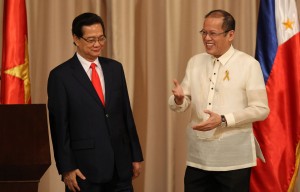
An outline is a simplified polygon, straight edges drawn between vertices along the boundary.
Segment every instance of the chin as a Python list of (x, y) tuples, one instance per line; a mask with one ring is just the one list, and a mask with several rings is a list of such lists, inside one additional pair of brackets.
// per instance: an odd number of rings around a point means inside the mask
[(209, 54), (214, 56), (215, 54), (215, 52), (211, 50), (207, 49), (206, 48), (206, 52)]
[(101, 54), (101, 52), (97, 53), (94, 53), (93, 56), (96, 57), (100, 56)]

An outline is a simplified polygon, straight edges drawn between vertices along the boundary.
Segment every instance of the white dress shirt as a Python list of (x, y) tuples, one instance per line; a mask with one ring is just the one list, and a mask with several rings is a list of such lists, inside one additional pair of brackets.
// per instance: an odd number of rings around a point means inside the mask
[[(253, 133), (252, 126), (252, 122), (259, 121), (265, 119), (269, 113), (268, 101), (262, 72), (259, 63), (252, 57), (240, 51), (236, 50), (231, 46), (229, 50), (219, 58), (215, 58), (206, 53), (199, 54), (192, 57), (188, 63), (185, 76), (181, 84), (185, 95), (184, 101), (182, 105), (176, 105), (173, 94), (169, 99), (169, 105), (171, 109), (177, 112), (184, 112), (190, 105), (192, 109), (190, 121), (187, 127), (188, 146), (187, 165), (205, 170), (216, 171), (225, 171), (251, 167), (256, 165), (256, 157), (258, 156), (264, 160), (262, 153)], [(191, 128), (192, 126), (208, 119), (210, 117), (204, 112), (205, 108), (220, 115), (225, 115), (227, 122), (227, 127), (218, 127), (210, 131), (198, 131)]]
[(95, 68), (97, 72), (101, 82), (102, 90), (104, 97), (105, 99), (105, 84), (103, 72), (99, 61), (98, 59), (98, 57), (95, 61), (91, 62), (85, 59), (80, 55), (77, 52), (76, 54), (79, 60), (87, 74), (90, 80), (91, 80), (91, 76), (92, 70), (90, 67), (92, 63), (95, 63), (96, 64), (96, 68)]

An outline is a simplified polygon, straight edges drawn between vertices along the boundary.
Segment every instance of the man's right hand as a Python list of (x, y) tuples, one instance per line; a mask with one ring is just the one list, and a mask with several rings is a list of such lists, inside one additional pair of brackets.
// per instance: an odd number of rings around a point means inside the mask
[(175, 102), (177, 105), (181, 105), (183, 102), (184, 98), (184, 94), (183, 90), (181, 86), (175, 78), (173, 81), (173, 82), (175, 86), (172, 90), (172, 92), (175, 98)]
[(69, 189), (69, 190), (73, 192), (80, 191), (80, 189), (77, 182), (76, 178), (77, 176), (81, 178), (83, 180), (85, 180), (86, 179), (84, 175), (83, 175), (79, 169), (75, 169), (77, 170), (71, 170), (73, 171), (66, 172), (62, 174), (63, 176), (63, 180), (65, 184)]

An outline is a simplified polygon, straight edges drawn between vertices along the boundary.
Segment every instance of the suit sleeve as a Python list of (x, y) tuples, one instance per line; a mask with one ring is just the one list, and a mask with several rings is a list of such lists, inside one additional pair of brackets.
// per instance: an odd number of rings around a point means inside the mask
[(70, 141), (68, 113), (68, 98), (66, 90), (62, 80), (57, 73), (52, 71), (49, 76), (47, 89), (48, 93), (48, 104), (50, 127), (54, 151), (54, 155), (56, 162), (56, 164), (59, 174), (76, 169), (77, 168), (73, 153), (70, 147)]
[(131, 146), (132, 156), (133, 162), (139, 162), (143, 161), (143, 157), (141, 148), (137, 132), (133, 116), (130, 103), (127, 87), (126, 82), (125, 76), (123, 68), (122, 69), (122, 88), (124, 102), (124, 110), (126, 117), (125, 117), (127, 125), (127, 128), (130, 140)]

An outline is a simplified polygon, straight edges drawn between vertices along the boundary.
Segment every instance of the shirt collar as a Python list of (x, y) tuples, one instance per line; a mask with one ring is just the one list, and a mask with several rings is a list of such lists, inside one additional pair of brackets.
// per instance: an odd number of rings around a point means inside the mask
[(218, 59), (221, 64), (224, 65), (227, 63), (227, 62), (231, 57), (234, 53), (234, 49), (232, 45), (231, 45), (229, 49), (221, 56), (218, 58), (216, 58), (212, 56), (212, 60), (215, 61), (213, 60)]
[(92, 62), (89, 61), (84, 58), (77, 52), (76, 54), (85, 71), (87, 72), (90, 68), (91, 63), (94, 63), (98, 66), (96, 67), (102, 68), (100, 67), (100, 63), (97, 57), (96, 60)]

